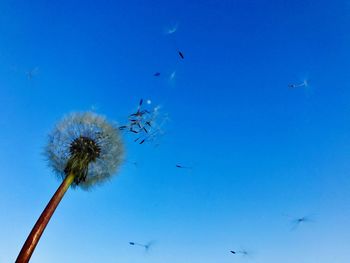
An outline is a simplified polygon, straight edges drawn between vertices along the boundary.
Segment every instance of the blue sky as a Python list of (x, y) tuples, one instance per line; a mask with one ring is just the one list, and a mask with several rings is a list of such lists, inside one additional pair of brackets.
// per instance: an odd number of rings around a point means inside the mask
[[(350, 71), (350, 1), (227, 1), (12, 1), (2, 0), (0, 4), (0, 145), (1, 180), (0, 189), (0, 262), (13, 262), (33, 225), (59, 184), (42, 154), (48, 134), (59, 119), (66, 113), (94, 109), (112, 120), (123, 123), (141, 98), (150, 99), (153, 106), (161, 105), (161, 111), (170, 117), (158, 147), (151, 143), (135, 144), (131, 136), (124, 135), (127, 152), (127, 161), (118, 174), (108, 183), (89, 192), (70, 189), (57, 209), (32, 257), (32, 263), (61, 262), (74, 263), (113, 262), (136, 263), (224, 262), (345, 263), (350, 261), (348, 252), (350, 240), (349, 176), (350, 138)], [(290, 217), (309, 215), (314, 220), (291, 231)], [(155, 239), (155, 245), (149, 253), (129, 245), (129, 241), (144, 243)], [(251, 256), (231, 255), (229, 250), (251, 250)], [(290, 83), (302, 83), (306, 78), (310, 85), (296, 89), (287, 88)], [(193, 170), (180, 170), (174, 166), (178, 163), (192, 166)], [(169, 36), (163, 32), (177, 24), (177, 31)], [(36, 68), (37, 72), (30, 80), (25, 72)], [(177, 47), (184, 53), (185, 59), (178, 58)], [(171, 72), (176, 72), (174, 79), (170, 79)], [(162, 73), (159, 77), (152, 76), (156, 72)]]

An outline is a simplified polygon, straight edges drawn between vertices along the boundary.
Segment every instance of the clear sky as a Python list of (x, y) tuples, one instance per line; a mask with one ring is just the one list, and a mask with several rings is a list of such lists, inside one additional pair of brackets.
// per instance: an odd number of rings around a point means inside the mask
[[(161, 105), (161, 111), (171, 119), (164, 128), (165, 135), (156, 143), (136, 144), (130, 135), (124, 134), (128, 160), (111, 182), (86, 192), (79, 189), (69, 189), (44, 233), (32, 257), (32, 263), (94, 263), (98, 262), (149, 263), (212, 263), (247, 262), (268, 263), (348, 263), (350, 243), (350, 103), (350, 1), (301, 0), (295, 1), (259, 0), (107, 1), (19, 1), (1, 0), (0, 5), (0, 163), (2, 168), (0, 178), (0, 263), (13, 262), (36, 220), (59, 184), (42, 154), (48, 134), (59, 119), (68, 112), (94, 109), (112, 120), (124, 123), (141, 98), (152, 100), (152, 106)], [(291, 231), (291, 219), (303, 216), (313, 219)], [(128, 245), (129, 241), (144, 243), (156, 241), (148, 254), (140, 247)], [(230, 250), (249, 250), (249, 256), (233, 255)], [(308, 80), (308, 86), (290, 89), (288, 84), (298, 84)], [(191, 170), (175, 168), (178, 163), (191, 166)], [(164, 33), (177, 25), (177, 30), (172, 35)], [(177, 48), (183, 52), (185, 59), (178, 57)], [(162, 73), (159, 77), (152, 76), (156, 72)]]

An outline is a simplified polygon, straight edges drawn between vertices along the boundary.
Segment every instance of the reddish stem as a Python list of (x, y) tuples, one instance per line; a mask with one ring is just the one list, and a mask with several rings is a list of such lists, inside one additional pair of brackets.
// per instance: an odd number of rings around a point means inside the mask
[(74, 174), (69, 174), (63, 181), (47, 205), (34, 226), (22, 248), (16, 260), (16, 263), (28, 263), (34, 250), (39, 241), (40, 238), (50, 219), (61, 200), (74, 179)]

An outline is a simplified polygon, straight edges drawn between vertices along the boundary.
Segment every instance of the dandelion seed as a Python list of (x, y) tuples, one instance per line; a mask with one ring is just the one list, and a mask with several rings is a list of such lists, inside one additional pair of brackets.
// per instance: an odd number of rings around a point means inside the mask
[(184, 56), (182, 52), (180, 51), (178, 51), (178, 53), (181, 59), (184, 59)]
[(46, 226), (59, 203), (70, 186), (86, 189), (103, 182), (109, 179), (117, 170), (121, 164), (123, 159), (124, 149), (118, 129), (108, 122), (102, 116), (89, 112), (83, 113), (74, 113), (69, 115), (57, 124), (55, 128), (50, 135), (46, 149), (46, 155), (50, 165), (63, 181), (58, 189), (49, 202), (30, 233), (17, 258), (16, 263), (27, 263), (31, 256)]
[(155, 242), (153, 241), (151, 241), (145, 244), (143, 244), (135, 242), (129, 242), (130, 245), (135, 246), (139, 246), (145, 248), (146, 253), (152, 246), (153, 246)]
[(174, 80), (176, 73), (176, 71), (173, 71), (170, 75), (169, 79), (172, 80)]
[(305, 80), (301, 83), (297, 84), (289, 84), (288, 87), (292, 89), (297, 88), (304, 87), (308, 87), (308, 82), (309, 81)]
[(39, 70), (39, 69), (40, 68), (36, 67), (30, 70), (25, 72), (25, 73), (27, 76), (30, 81), (34, 76), (38, 74)]
[(291, 230), (295, 230), (297, 228), (302, 224), (312, 222), (312, 221), (309, 217), (303, 216), (304, 217), (297, 218), (291, 221), (291, 222), (292, 225)]
[[(137, 111), (129, 115), (127, 124), (119, 126), (119, 130), (125, 131), (129, 133), (137, 134), (137, 138), (133, 141), (142, 144), (150, 141), (154, 141), (155, 138), (164, 133), (162, 128), (169, 117), (160, 114), (160, 106), (155, 106), (152, 110), (152, 108), (143, 109), (142, 104), (143, 100), (141, 98)], [(148, 106), (152, 103), (149, 99), (146, 102)], [(158, 121), (161, 120), (161, 122)]]
[(183, 169), (192, 169), (192, 167), (180, 165), (181, 164), (176, 164), (176, 168)]
[(295, 230), (302, 224), (313, 222), (313, 218), (312, 220), (311, 216), (304, 216), (295, 218), (295, 216), (293, 219), (293, 217), (289, 215), (284, 215), (290, 218), (291, 219), (290, 221), (291, 227), (291, 231)]
[(245, 256), (249, 255), (248, 251), (244, 250), (236, 252), (239, 253)]
[(176, 32), (178, 28), (178, 24), (175, 24), (175, 25), (166, 30), (165, 34), (166, 33), (168, 35), (170, 35)]
[(239, 254), (243, 256), (248, 256), (252, 254), (253, 253), (246, 251), (248, 250), (243, 249), (241, 250), (236, 251), (238, 250), (230, 250), (230, 254), (231, 253), (236, 255)]

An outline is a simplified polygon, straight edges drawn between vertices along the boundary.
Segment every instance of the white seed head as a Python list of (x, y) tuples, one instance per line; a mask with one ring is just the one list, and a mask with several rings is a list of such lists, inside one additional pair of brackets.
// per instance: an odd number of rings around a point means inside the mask
[(73, 113), (66, 116), (60, 121), (49, 135), (49, 139), (45, 151), (47, 157), (50, 165), (57, 174), (63, 179), (66, 177), (67, 173), (79, 170), (75, 179), (72, 185), (73, 187), (78, 186), (84, 189), (87, 189), (94, 185), (104, 182), (117, 172), (123, 160), (124, 153), (124, 149), (121, 137), (118, 128), (107, 121), (104, 117), (91, 112), (84, 112), (82, 113)]

